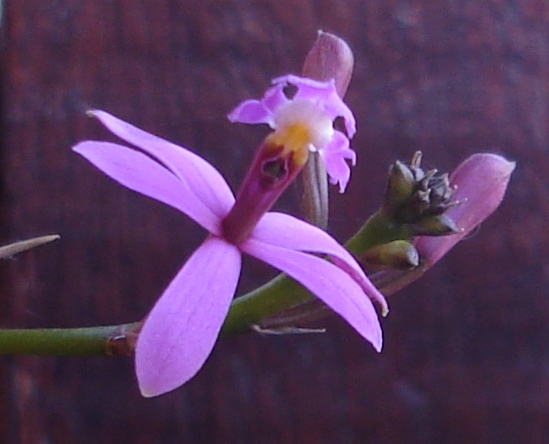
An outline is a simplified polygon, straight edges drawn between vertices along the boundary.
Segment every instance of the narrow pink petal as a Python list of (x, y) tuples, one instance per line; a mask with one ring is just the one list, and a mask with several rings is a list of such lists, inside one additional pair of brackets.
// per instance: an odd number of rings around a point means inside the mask
[(274, 128), (275, 124), (274, 113), (278, 107), (288, 101), (283, 91), (283, 85), (277, 85), (267, 90), (263, 99), (259, 100), (247, 100), (238, 105), (234, 110), (229, 113), (227, 117), (230, 122), (237, 122), (249, 124), (254, 124), (265, 123)]
[(273, 246), (308, 252), (327, 254), (333, 259), (335, 264), (355, 280), (369, 297), (380, 304), (383, 315), (388, 312), (387, 301), (367, 277), (360, 266), (350, 253), (325, 231), (287, 214), (272, 212), (264, 215), (255, 228), (251, 235), (251, 239)]
[(190, 380), (203, 365), (213, 348), (237, 286), (241, 265), (241, 255), (236, 247), (216, 237), (210, 237), (196, 250), (170, 284), (148, 316), (138, 337), (135, 356), (136, 372), (141, 393), (146, 397), (156, 396), (170, 391)]
[(210, 232), (217, 234), (220, 232), (220, 226), (221, 218), (215, 214), (188, 188), (187, 184), (183, 182), (170, 171), (143, 153), (114, 143), (94, 141), (84, 141), (73, 147), (74, 151), (80, 154), (106, 174), (126, 187), (162, 202), (179, 210), (190, 217)]
[(228, 120), (232, 123), (236, 122), (250, 124), (258, 124), (263, 123), (267, 124), (273, 128), (275, 124), (274, 121), (273, 114), (265, 107), (261, 101), (252, 99), (251, 100), (247, 100), (241, 103), (227, 115)]
[(226, 215), (234, 203), (234, 196), (225, 180), (213, 166), (203, 159), (190, 151), (142, 130), (103, 111), (93, 110), (88, 113), (98, 118), (104, 126), (117, 136), (129, 143), (141, 149), (161, 162), (187, 185), (189, 190), (195, 194), (197, 200), (201, 200), (213, 213), (222, 218)]
[(272, 245), (249, 238), (242, 246), (243, 251), (283, 271), (303, 285), (341, 316), (379, 351), (382, 347), (382, 332), (376, 312), (370, 300), (365, 295), (360, 286), (344, 271), (327, 261), (312, 255)]
[(349, 140), (345, 135), (338, 131), (335, 131), (330, 143), (319, 151), (320, 155), (321, 155), (332, 184), (339, 184), (340, 193), (344, 192), (350, 179), (351, 172), (347, 160), (349, 160), (354, 167), (356, 160), (356, 153), (349, 147)]

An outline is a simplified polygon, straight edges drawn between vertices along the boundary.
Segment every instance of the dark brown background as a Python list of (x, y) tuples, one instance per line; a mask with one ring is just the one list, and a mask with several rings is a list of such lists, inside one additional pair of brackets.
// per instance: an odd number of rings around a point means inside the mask
[[(328, 334), (296, 337), (241, 336), (222, 339), (201, 373), (181, 390), (153, 400), (139, 397), (130, 358), (1, 357), (0, 441), (8, 443), (450, 443), (544, 443), (549, 435), (549, 3), (545, 0), (270, 0), (265, 2), (158, 0), (12, 0), (5, 6), (3, 27), (1, 137), (1, 238), (3, 242), (56, 231), (62, 240), (0, 264), (1, 284), (0, 323), (7, 327), (70, 327), (125, 322), (142, 317), (188, 255), (205, 236), (201, 229), (176, 211), (120, 187), (70, 151), (72, 144), (87, 138), (110, 138), (98, 123), (84, 116), (87, 107), (98, 107), (200, 153), (220, 169), (236, 188), (265, 129), (228, 124), (224, 115), (241, 100), (260, 95), (274, 76), (298, 71), (319, 27), (345, 37), (356, 53), (356, 70), (347, 98), (360, 124), (354, 143), (359, 159), (347, 195), (333, 193), (330, 231), (343, 241), (380, 202), (386, 168), (395, 158), (408, 159), (416, 148), (424, 150), (428, 164), (447, 170), (478, 150), (495, 150), (519, 162), (505, 203), (476, 236), (461, 244), (425, 278), (391, 298), (391, 315), (384, 321), (385, 349), (379, 356), (340, 319), (327, 319)], [(241, 292), (265, 281), (265, 267), (248, 260), (242, 277)], [(278, 207), (297, 212), (296, 189), (290, 190)]]

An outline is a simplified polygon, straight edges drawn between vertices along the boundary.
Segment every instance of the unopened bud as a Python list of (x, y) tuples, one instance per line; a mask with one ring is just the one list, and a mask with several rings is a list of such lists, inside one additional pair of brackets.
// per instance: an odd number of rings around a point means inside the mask
[(359, 254), (359, 260), (366, 265), (389, 268), (399, 270), (406, 270), (419, 266), (419, 255), (416, 248), (410, 242), (402, 240), (397, 240), (389, 243), (376, 246), (367, 250)]
[(332, 34), (321, 31), (319, 31), (317, 39), (308, 54), (304, 62), (302, 74), (306, 77), (321, 81), (327, 81), (334, 79), (337, 92), (340, 97), (344, 97), (351, 79), (354, 63), (354, 57), (352, 51), (347, 43), (342, 39)]
[(396, 161), (395, 164), (390, 167), (389, 174), (388, 185), (385, 198), (385, 205), (384, 210), (390, 214), (397, 214), (399, 210), (412, 195), (414, 191), (416, 182), (413, 173), (406, 165), (399, 161)]
[(456, 223), (460, 233), (449, 236), (438, 238), (423, 236), (418, 237), (414, 242), (420, 254), (422, 260), (431, 265), (437, 261), (493, 212), (498, 207), (504, 196), (512, 173), (516, 164), (496, 154), (476, 154), (463, 161), (450, 176), (450, 181), (457, 186), (454, 197), (462, 203), (453, 207), (445, 214)]
[(461, 232), (453, 220), (445, 214), (440, 214), (442, 215), (424, 217), (418, 222), (409, 226), (412, 235), (442, 236)]
[(408, 285), (420, 277), (448, 252), (451, 248), (465, 237), (496, 210), (505, 195), (515, 164), (498, 155), (482, 153), (473, 155), (460, 164), (449, 177), (449, 182), (455, 185), (455, 192), (452, 197), (461, 204), (451, 206), (443, 216), (456, 223), (458, 233), (447, 236), (436, 236), (428, 235), (418, 236), (412, 241), (419, 254), (420, 263), (417, 267), (404, 271), (391, 269), (383, 270), (375, 274), (374, 283), (385, 295), (389, 295)]
[(457, 232), (456, 224), (442, 213), (460, 202), (452, 200), (456, 188), (451, 186), (448, 174), (438, 174), (436, 169), (425, 171), (421, 168), (422, 153), (418, 151), (414, 155), (409, 165), (398, 161), (390, 167), (388, 185), (382, 210), (386, 217), (396, 224), (407, 227), (410, 235), (443, 235)]
[[(321, 81), (329, 81), (334, 79), (337, 93), (341, 98), (345, 95), (352, 76), (354, 61), (353, 53), (348, 44), (342, 39), (330, 33), (319, 31), (317, 39), (308, 54), (303, 65), (302, 76)], [(314, 153), (309, 159), (303, 173), (303, 205), (306, 219), (313, 224), (325, 229), (328, 224), (329, 203), (327, 173), (324, 163), (318, 154)]]

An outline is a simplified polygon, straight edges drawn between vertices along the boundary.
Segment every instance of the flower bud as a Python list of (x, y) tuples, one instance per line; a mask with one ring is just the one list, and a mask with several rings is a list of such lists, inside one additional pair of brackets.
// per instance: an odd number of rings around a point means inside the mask
[(515, 168), (516, 164), (498, 155), (482, 153), (473, 155), (460, 164), (450, 176), (450, 182), (455, 185), (456, 189), (452, 197), (461, 203), (452, 207), (444, 214), (454, 221), (459, 229), (459, 233), (443, 237), (420, 236), (414, 242), (422, 260), (432, 265), (447, 253), (452, 247), (466, 236), (495, 210), (501, 202), (504, 196), (512, 173)]
[(458, 233), (459, 229), (454, 221), (446, 214), (444, 214), (437, 216), (428, 216), (423, 218), (418, 222), (410, 226), (410, 231), (412, 235), (443, 236)]
[(403, 163), (397, 160), (394, 165), (390, 166), (389, 173), (388, 186), (386, 192), (384, 206), (384, 210), (386, 214), (397, 215), (399, 210), (412, 195), (414, 191), (415, 183), (415, 179), (411, 170)]
[(400, 270), (407, 270), (419, 266), (419, 255), (416, 248), (410, 242), (402, 240), (397, 240), (391, 242), (373, 247), (357, 255), (360, 262), (366, 265), (378, 267), (384, 267)]
[[(321, 81), (327, 81), (334, 79), (336, 91), (340, 97), (344, 97), (352, 75), (354, 60), (353, 54), (347, 43), (342, 39), (332, 34), (320, 31), (316, 41), (306, 57), (303, 67), (302, 76)], [(328, 224), (329, 203), (327, 173), (323, 161), (318, 154), (309, 157), (307, 164), (303, 171), (303, 196), (302, 201), (306, 219), (325, 230)]]
[[(482, 153), (473, 155), (460, 164), (448, 179), (453, 186), (452, 198), (460, 205), (451, 205), (444, 214), (438, 217), (446, 217), (455, 224), (457, 233), (446, 236), (432, 236), (432, 234), (417, 237), (412, 241), (419, 254), (420, 262), (417, 267), (407, 270), (387, 269), (375, 274), (372, 279), (375, 285), (386, 295), (392, 294), (419, 278), (449, 251), (452, 247), (466, 236), (496, 210), (505, 195), (515, 164), (498, 155)], [(361, 251), (359, 241), (354, 240), (353, 251), (357, 254)], [(421, 173), (416, 170), (410, 169), (411, 173), (421, 177)]]
[(354, 57), (352, 51), (346, 42), (342, 39), (332, 34), (320, 31), (316, 40), (312, 48), (306, 58), (303, 67), (302, 76), (321, 81), (329, 81), (334, 78), (337, 93), (340, 97), (344, 97), (351, 79), (354, 63)]
[(437, 170), (424, 171), (420, 166), (422, 155), (419, 151), (414, 154), (411, 164), (407, 165), (398, 161), (390, 168), (389, 173), (388, 185), (382, 210), (385, 216), (396, 224), (406, 226), (410, 236), (423, 235), (439, 236), (457, 232), (457, 227), (451, 219), (443, 214), (450, 208), (460, 203), (453, 198), (455, 187), (450, 185), (448, 174), (437, 174)]

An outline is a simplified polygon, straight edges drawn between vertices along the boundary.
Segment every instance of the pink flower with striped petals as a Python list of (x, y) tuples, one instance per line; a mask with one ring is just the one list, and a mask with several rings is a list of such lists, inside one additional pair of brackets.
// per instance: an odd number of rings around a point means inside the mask
[[(282, 213), (265, 213), (287, 184), (280, 188), (278, 175), (273, 179), (277, 186), (270, 188), (265, 176), (271, 172), (265, 168), (261, 151), (256, 158), (236, 200), (226, 181), (214, 167), (190, 151), (137, 128), (102, 111), (91, 111), (111, 132), (138, 149), (101, 141), (84, 141), (72, 148), (109, 176), (126, 187), (174, 207), (194, 220), (209, 232), (205, 241), (189, 258), (156, 303), (146, 318), (137, 341), (135, 353), (136, 374), (141, 392), (147, 398), (171, 391), (191, 379), (203, 365), (213, 348), (235, 292), (241, 268), (241, 255), (246, 253), (270, 264), (297, 280), (341, 316), (379, 351), (382, 346), (382, 334), (378, 318), (370, 298), (380, 303), (383, 311), (388, 311), (385, 299), (369, 280), (353, 257), (327, 233), (303, 221)], [(290, 149), (290, 162), (283, 164), (289, 169), (295, 164), (296, 151), (308, 146), (308, 142)], [(252, 225), (246, 223), (246, 210), (252, 202), (260, 202), (261, 212), (250, 210)], [(261, 149), (271, 154), (273, 146), (267, 139)], [(276, 141), (286, 148), (294, 143), (280, 138)], [(332, 262), (319, 258), (315, 253), (330, 255)], [(241, 224), (228, 223), (237, 216)], [(278, 150), (276, 160), (285, 159)], [(286, 182), (296, 176), (292, 171)], [(303, 166), (298, 162), (295, 167), (296, 171)], [(272, 197), (268, 191), (277, 188)], [(267, 193), (267, 200), (261, 198)]]

